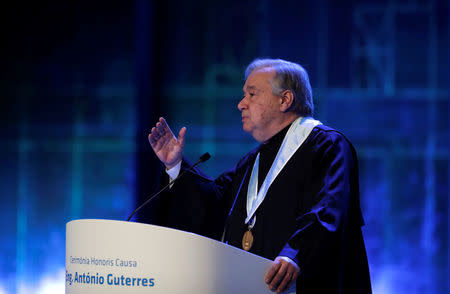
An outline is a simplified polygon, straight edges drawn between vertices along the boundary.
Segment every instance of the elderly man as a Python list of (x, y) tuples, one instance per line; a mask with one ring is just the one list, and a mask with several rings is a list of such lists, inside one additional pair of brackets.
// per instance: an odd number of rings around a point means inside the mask
[[(363, 224), (359, 201), (358, 173), (356, 153), (349, 141), (339, 132), (323, 125), (312, 118), (313, 112), (312, 93), (307, 73), (300, 65), (279, 59), (257, 59), (247, 67), (242, 100), (237, 104), (242, 116), (243, 129), (261, 144), (242, 158), (235, 167), (213, 180), (195, 169), (173, 185), (169, 192), (171, 197), (162, 197), (160, 202), (160, 224), (194, 232), (218, 239), (222, 236), (222, 241), (275, 261), (264, 279), (269, 288), (278, 293), (284, 291), (296, 280), (297, 293), (371, 293), (370, 279), (361, 228)], [(187, 128), (182, 128), (176, 138), (162, 117), (149, 134), (149, 141), (155, 153), (166, 167), (167, 173), (172, 180), (183, 170), (190, 169), (190, 164), (182, 157)]]

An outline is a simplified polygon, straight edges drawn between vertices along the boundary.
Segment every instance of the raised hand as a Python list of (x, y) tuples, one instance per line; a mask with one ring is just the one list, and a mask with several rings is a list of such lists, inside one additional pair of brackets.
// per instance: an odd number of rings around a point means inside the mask
[(176, 138), (167, 124), (164, 118), (161, 117), (157, 123), (152, 129), (148, 137), (149, 142), (155, 153), (168, 170), (176, 165), (182, 160), (182, 156), (184, 144), (184, 141), (186, 130), (184, 126), (179, 132), (178, 138)]

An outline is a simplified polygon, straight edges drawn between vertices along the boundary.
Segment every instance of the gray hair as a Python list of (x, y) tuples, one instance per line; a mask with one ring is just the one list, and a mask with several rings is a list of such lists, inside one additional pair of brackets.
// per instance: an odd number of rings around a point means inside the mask
[(286, 90), (290, 90), (294, 96), (294, 100), (289, 110), (303, 116), (312, 116), (314, 111), (314, 107), (311, 87), (308, 75), (305, 69), (298, 64), (280, 59), (254, 59), (248, 66), (245, 72), (245, 80), (255, 70), (268, 67), (274, 69), (276, 73), (275, 77), (270, 81), (272, 88), (273, 95), (279, 95)]

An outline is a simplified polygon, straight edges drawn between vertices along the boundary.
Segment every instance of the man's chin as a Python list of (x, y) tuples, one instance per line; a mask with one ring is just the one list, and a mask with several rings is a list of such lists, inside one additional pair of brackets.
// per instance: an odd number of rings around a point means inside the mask
[(246, 133), (251, 133), (251, 128), (245, 123), (243, 123), (242, 128)]

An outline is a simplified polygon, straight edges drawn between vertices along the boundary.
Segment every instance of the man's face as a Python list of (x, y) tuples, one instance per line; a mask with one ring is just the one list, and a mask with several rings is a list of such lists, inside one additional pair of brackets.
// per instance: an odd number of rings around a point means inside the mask
[(277, 123), (277, 119), (280, 114), (280, 106), (281, 98), (273, 94), (270, 80), (275, 77), (276, 74), (274, 70), (270, 68), (261, 68), (263, 69), (254, 70), (248, 77), (243, 88), (244, 96), (238, 104), (238, 108), (241, 112), (243, 127), (244, 131), (249, 132), (258, 142), (263, 142), (269, 139), (275, 124)]

